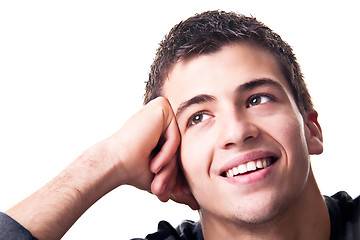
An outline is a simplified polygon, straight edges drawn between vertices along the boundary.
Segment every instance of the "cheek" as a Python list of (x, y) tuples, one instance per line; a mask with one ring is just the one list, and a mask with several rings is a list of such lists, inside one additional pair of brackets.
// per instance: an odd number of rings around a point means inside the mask
[(180, 149), (181, 162), (184, 173), (191, 188), (193, 188), (197, 185), (203, 183), (203, 179), (207, 176), (211, 165), (213, 153), (213, 146), (208, 137), (204, 136), (200, 134), (190, 134), (187, 136), (182, 138)]
[(301, 114), (294, 108), (288, 108), (281, 111), (279, 109), (278, 114), (273, 114), (273, 118), (264, 120), (263, 123), (265, 125), (267, 125), (266, 129), (270, 131), (269, 134), (275, 138), (284, 148), (285, 150), (293, 152), (296, 151), (304, 152), (304, 147), (307, 154), (307, 147), (305, 134), (304, 127), (304, 122)]
[(305, 135), (304, 126), (302, 118), (297, 117), (297, 118), (293, 117), (295, 118), (290, 119), (285, 129), (283, 134), (285, 139), (284, 138), (284, 143), (288, 143), (284, 146), (290, 151), (294, 153), (292, 155), (298, 156), (306, 160), (308, 155), (307, 144)]
[(281, 145), (286, 155), (286, 159), (287, 169), (292, 173), (294, 178), (304, 178), (308, 174), (309, 168), (309, 157), (306, 139), (305, 135), (304, 126), (303, 120), (301, 116), (295, 113), (288, 114), (281, 120), (282, 124), (277, 126), (272, 129), (274, 136), (277, 136), (277, 140)]

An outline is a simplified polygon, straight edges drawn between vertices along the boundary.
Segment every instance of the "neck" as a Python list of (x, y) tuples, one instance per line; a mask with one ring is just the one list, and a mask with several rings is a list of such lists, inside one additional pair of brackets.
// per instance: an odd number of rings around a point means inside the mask
[(226, 220), (222, 221), (216, 220), (210, 217), (206, 216), (200, 212), (202, 227), (205, 240), (222, 239), (253, 239), (272, 239), (283, 240), (292, 239), (325, 240), (329, 240), (330, 236), (330, 220), (326, 204), (319, 190), (311, 170), (310, 170), (309, 178), (302, 194), (300, 194), (298, 198), (293, 201), (285, 211), (266, 223), (258, 224), (248, 224), (241, 222)]

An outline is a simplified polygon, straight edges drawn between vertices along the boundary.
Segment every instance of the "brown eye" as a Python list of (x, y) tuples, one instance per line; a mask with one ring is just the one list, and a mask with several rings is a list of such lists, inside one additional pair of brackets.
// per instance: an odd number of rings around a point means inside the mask
[(203, 112), (199, 112), (191, 116), (189, 120), (187, 125), (190, 126), (198, 124), (212, 117), (210, 116), (212, 115), (207, 114)]
[(254, 95), (256, 96), (252, 96), (248, 101), (247, 107), (251, 107), (266, 103), (267, 102), (271, 101), (273, 99), (270, 96), (266, 95)]
[(260, 104), (261, 104), (261, 98), (262, 97), (258, 96), (253, 98), (250, 100), (250, 105), (254, 106)]
[(203, 114), (202, 113), (200, 114), (195, 114), (197, 115), (193, 116), (192, 123), (195, 124), (200, 123), (201, 122), (203, 118)]

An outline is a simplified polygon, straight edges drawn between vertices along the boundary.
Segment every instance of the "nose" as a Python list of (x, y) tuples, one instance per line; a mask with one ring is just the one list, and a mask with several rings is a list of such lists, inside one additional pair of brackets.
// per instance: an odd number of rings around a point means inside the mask
[(224, 112), (222, 115), (217, 117), (218, 127), (218, 143), (220, 148), (227, 149), (235, 147), (240, 147), (255, 141), (259, 137), (260, 129), (252, 119), (244, 114), (240, 113), (235, 109), (228, 111)]

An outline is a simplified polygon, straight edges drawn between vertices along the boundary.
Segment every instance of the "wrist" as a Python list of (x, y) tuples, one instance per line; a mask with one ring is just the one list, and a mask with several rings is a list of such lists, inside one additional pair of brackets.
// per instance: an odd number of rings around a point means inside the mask
[(78, 218), (93, 204), (112, 189), (116, 187), (112, 179), (114, 175), (113, 168), (108, 164), (104, 162), (109, 160), (106, 157), (106, 151), (99, 146), (95, 146), (86, 151), (52, 180), (43, 187), (30, 196), (7, 211), (6, 213), (17, 221), (27, 229), (35, 236), (40, 239), (60, 239)]
[(74, 172), (74, 174), (79, 182), (79, 185), (83, 187), (83, 192), (87, 195), (89, 199), (98, 199), (112, 190), (121, 185), (125, 184), (125, 179), (123, 179), (122, 173), (117, 165), (115, 152), (111, 150), (111, 141), (105, 140), (96, 144), (84, 152), (69, 166), (69, 170)]

